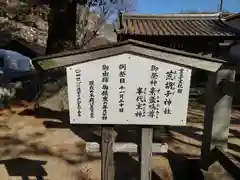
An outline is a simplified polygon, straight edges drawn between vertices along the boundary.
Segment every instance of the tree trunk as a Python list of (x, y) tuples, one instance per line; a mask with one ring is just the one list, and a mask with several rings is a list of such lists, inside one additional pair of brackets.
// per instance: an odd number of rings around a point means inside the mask
[(63, 51), (75, 47), (76, 43), (76, 0), (60, 0), (57, 2), (51, 1), (50, 4), (50, 11), (48, 23), (49, 27), (48, 32), (48, 36), (46, 54), (51, 54)]

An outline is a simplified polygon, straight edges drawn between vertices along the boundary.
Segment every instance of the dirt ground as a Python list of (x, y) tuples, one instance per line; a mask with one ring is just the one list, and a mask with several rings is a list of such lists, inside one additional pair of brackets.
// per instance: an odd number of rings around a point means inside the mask
[[(60, 113), (44, 109), (37, 112), (33, 112), (30, 107), (26, 108), (22, 107), (13, 107), (14, 112), (13, 114), (6, 110), (2, 110), (0, 116), (0, 172), (1, 180), (31, 180), (35, 179), (40, 180), (100, 180), (101, 165), (99, 153), (93, 154), (88, 154), (84, 152), (86, 141), (99, 141), (100, 137), (91, 126), (70, 126), (68, 120), (68, 115), (65, 111)], [(220, 180), (233, 179), (222, 169), (213, 169), (213, 173), (204, 172), (199, 170), (199, 161), (202, 133), (203, 111), (203, 107), (190, 107), (188, 117), (188, 126), (184, 127), (170, 127), (171, 135), (168, 142), (170, 151), (166, 154), (155, 154), (152, 158), (153, 179), (160, 180), (188, 180), (215, 179)], [(138, 170), (138, 164), (136, 158), (126, 153), (115, 153), (116, 180), (137, 180)], [(229, 141), (229, 151), (240, 161), (240, 146), (240, 111), (233, 110), (232, 123), (230, 130)], [(128, 139), (137, 139), (127, 129), (126, 132), (119, 133), (119, 135), (129, 133), (128, 137), (133, 136)]]

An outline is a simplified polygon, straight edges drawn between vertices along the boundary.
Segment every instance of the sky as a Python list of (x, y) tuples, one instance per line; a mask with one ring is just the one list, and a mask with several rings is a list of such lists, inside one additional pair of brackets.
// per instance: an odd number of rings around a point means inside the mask
[[(221, 0), (136, 0), (136, 8), (135, 13), (146, 14), (160, 14), (171, 13), (192, 12), (215, 12), (219, 11), (220, 3)], [(224, 0), (223, 7), (223, 9), (231, 12), (234, 13), (240, 12), (240, 0)], [(114, 23), (117, 17), (117, 14), (113, 14), (107, 21), (107, 23)]]
[[(191, 11), (206, 12), (211, 12), (218, 11), (220, 3), (220, 0), (137, 0), (136, 13), (150, 14), (154, 14), (175, 13), (179, 13), (183, 11), (187, 12)], [(224, 0), (223, 8), (231, 12), (240, 12), (240, 0)]]

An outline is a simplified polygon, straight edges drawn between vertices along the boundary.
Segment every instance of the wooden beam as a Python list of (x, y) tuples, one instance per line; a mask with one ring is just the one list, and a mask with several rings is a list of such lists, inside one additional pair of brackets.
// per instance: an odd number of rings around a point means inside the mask
[(115, 56), (120, 54), (127, 53), (139, 55), (148, 58), (152, 58), (159, 61), (165, 61), (169, 63), (172, 63), (189, 67), (197, 68), (208, 71), (215, 72), (224, 64), (227, 62), (222, 60), (197, 55), (192, 53), (188, 53), (181, 51), (159, 46), (154, 45), (147, 43), (131, 40), (128, 41), (114, 44), (107, 46), (102, 47), (97, 49), (85, 51), (71, 51), (43, 57), (38, 57), (40, 58), (32, 59), (44, 70), (48, 70), (56, 68), (65, 67), (80, 63), (82, 63), (112, 56)]
[(153, 128), (145, 128), (145, 127), (141, 129), (141, 148), (139, 149), (140, 151), (140, 160), (139, 158), (141, 171), (140, 176), (140, 180), (151, 180), (151, 176), (152, 172), (151, 167), (152, 149), (153, 132)]
[[(172, 53), (162, 52), (158, 50), (156, 50), (148, 49), (136, 46), (131, 46), (130, 49), (132, 53), (137, 53), (141, 52), (141, 55), (149, 56), (149, 57), (161, 59), (163, 61), (176, 64), (185, 66), (190, 67), (192, 67), (208, 71), (215, 72), (221, 67), (224, 62), (218, 61), (211, 61), (210, 58), (207, 60), (203, 59), (207, 57), (199, 56), (199, 58), (195, 57), (194, 58), (190, 56), (184, 56), (180, 54), (176, 54)], [(201, 59), (200, 57), (201, 57), (203, 58)]]
[(218, 161), (221, 166), (235, 179), (240, 179), (240, 162), (234, 158), (231, 154), (225, 151), (218, 147), (214, 147), (209, 154), (208, 158), (208, 164), (209, 166), (213, 164)]
[(212, 148), (216, 147), (220, 147), (222, 149), (227, 150), (228, 139), (230, 122), (231, 116), (232, 100), (232, 96), (222, 93), (221, 89), (219, 85), (222, 80), (234, 81), (235, 77), (235, 70), (231, 69), (222, 69), (215, 73), (209, 73), (209, 78), (206, 89), (206, 102), (204, 120), (204, 130), (202, 146), (201, 153), (202, 169), (208, 169), (209, 165), (208, 161), (210, 152)]
[(213, 149), (211, 153), (213, 157), (214, 156), (215, 156), (218, 162), (223, 166), (226, 171), (231, 174), (234, 179), (240, 179), (240, 162), (233, 157), (232, 155), (225, 151), (217, 147)]
[[(114, 153), (117, 152), (131, 153), (133, 155), (138, 153), (138, 144), (134, 143), (127, 143), (115, 142), (113, 145), (113, 151)], [(166, 153), (168, 152), (168, 144), (166, 143), (153, 143), (152, 146), (152, 152), (153, 154)], [(93, 153), (101, 152), (99, 143), (95, 142), (87, 142), (86, 145), (86, 152)]]
[(102, 137), (101, 148), (101, 159), (102, 157), (101, 164), (101, 180), (114, 180), (115, 176), (114, 160), (113, 147), (114, 142), (116, 137), (116, 133), (115, 135), (113, 126), (102, 126), (101, 139)]

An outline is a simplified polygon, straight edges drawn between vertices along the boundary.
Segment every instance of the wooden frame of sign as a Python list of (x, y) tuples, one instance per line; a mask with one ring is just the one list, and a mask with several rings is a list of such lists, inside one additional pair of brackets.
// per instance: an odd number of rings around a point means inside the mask
[[(60, 67), (67, 67), (68, 92), (69, 98), (70, 120), (71, 124), (102, 124), (102, 142), (101, 146), (102, 160), (102, 180), (114, 180), (113, 146), (115, 138), (113, 134), (113, 125), (117, 124), (132, 125), (138, 125), (141, 129), (140, 157), (141, 165), (141, 180), (151, 180), (152, 130), (151, 125), (168, 125), (181, 126), (186, 125), (187, 112), (190, 83), (191, 69), (196, 68), (208, 71), (213, 75), (227, 62), (216, 59), (205, 57), (137, 41), (130, 40), (88, 50), (66, 52), (35, 59), (44, 70), (48, 70)], [(214, 127), (209, 128), (205, 126), (206, 130), (206, 136), (211, 135)], [(213, 103), (209, 102), (210, 106), (213, 107)], [(210, 151), (207, 147), (205, 152)], [(211, 99), (210, 94), (207, 98)], [(205, 118), (211, 118), (209, 115)], [(212, 122), (212, 119), (208, 120)]]

